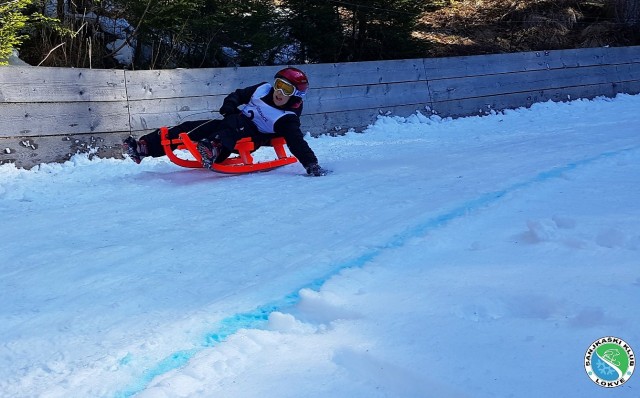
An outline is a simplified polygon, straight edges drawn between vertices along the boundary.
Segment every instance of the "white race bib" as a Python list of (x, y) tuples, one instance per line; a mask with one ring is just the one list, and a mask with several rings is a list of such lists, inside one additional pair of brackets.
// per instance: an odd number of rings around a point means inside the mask
[(274, 124), (283, 116), (290, 114), (295, 114), (294, 112), (281, 110), (273, 107), (264, 102), (261, 98), (268, 94), (272, 87), (270, 84), (266, 83), (257, 88), (248, 104), (243, 107), (242, 112), (245, 116), (252, 120), (260, 132), (270, 134), (274, 133)]

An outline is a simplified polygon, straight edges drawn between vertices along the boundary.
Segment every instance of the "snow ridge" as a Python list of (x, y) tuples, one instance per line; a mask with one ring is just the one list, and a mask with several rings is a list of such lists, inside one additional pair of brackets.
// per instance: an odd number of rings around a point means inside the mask
[(492, 205), (511, 193), (560, 177), (566, 173), (590, 164), (640, 150), (640, 145), (602, 153), (541, 172), (531, 178), (512, 184), (501, 190), (486, 193), (456, 206), (434, 217), (429, 218), (398, 234), (386, 244), (372, 249), (358, 257), (335, 265), (327, 274), (299, 287), (293, 292), (281, 298), (244, 313), (237, 313), (224, 319), (193, 348), (176, 352), (170, 355), (155, 366), (144, 371), (140, 377), (128, 386), (115, 394), (115, 398), (126, 398), (131, 397), (146, 389), (155, 378), (171, 371), (182, 367), (201, 351), (215, 346), (242, 329), (262, 329), (267, 322), (270, 314), (284, 311), (300, 302), (301, 298), (300, 291), (304, 289), (318, 290), (330, 279), (346, 269), (361, 268), (387, 250), (404, 246), (412, 239), (418, 238), (453, 221)]

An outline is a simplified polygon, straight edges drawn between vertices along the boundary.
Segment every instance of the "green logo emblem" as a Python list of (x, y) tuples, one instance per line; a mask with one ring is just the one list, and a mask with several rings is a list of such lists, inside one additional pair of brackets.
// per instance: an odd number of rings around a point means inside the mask
[(589, 377), (597, 384), (602, 387), (611, 388), (620, 386), (627, 382), (633, 373), (635, 366), (635, 357), (632, 349), (624, 340), (611, 336), (607, 336), (594, 341), (589, 347), (585, 355), (585, 369)]

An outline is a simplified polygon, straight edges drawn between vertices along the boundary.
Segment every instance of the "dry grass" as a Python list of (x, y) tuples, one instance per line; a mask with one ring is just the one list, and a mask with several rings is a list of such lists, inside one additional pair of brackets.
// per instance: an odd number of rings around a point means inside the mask
[(426, 13), (421, 20), (420, 29), (415, 32), (415, 36), (430, 42), (431, 46), (428, 56), (450, 56), (508, 52), (545, 50), (583, 47), (629, 45), (640, 44), (639, 32), (633, 32), (614, 22), (613, 13), (609, 8), (606, 0), (583, 1), (579, 0), (463, 0), (452, 2), (450, 6), (434, 12)]

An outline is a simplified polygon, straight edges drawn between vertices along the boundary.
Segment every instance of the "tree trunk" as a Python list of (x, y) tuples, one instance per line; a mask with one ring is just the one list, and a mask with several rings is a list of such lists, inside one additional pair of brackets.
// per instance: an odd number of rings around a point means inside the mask
[(623, 24), (628, 27), (640, 27), (640, 0), (615, 0), (615, 8), (616, 18), (618, 22)]
[(56, 7), (57, 18), (62, 22), (63, 20), (64, 22), (65, 12), (65, 0), (57, 0)]

